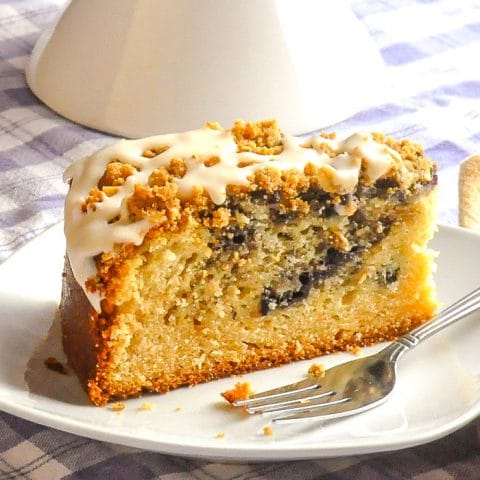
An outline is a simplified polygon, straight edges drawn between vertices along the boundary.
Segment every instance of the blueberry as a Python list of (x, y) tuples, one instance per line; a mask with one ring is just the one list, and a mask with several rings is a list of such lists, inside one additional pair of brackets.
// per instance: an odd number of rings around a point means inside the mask
[(398, 181), (394, 178), (379, 178), (375, 183), (375, 187), (379, 190), (384, 191), (390, 188), (394, 189), (399, 187), (399, 185)]
[(395, 282), (398, 280), (399, 268), (394, 268), (396, 269), (386, 269), (383, 273), (383, 277), (384, 281), (387, 285)]

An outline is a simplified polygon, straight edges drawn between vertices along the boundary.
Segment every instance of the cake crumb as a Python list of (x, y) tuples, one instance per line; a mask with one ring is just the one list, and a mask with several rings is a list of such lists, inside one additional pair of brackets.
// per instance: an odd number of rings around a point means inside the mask
[(266, 436), (272, 436), (273, 434), (273, 430), (270, 426), (267, 426), (263, 427), (263, 435)]
[(361, 347), (357, 345), (354, 345), (352, 349), (352, 353), (356, 356), (357, 356), (361, 355), (362, 351)]
[(175, 412), (179, 412), (183, 410), (182, 409), (181, 407), (176, 407), (175, 410)]
[(116, 403), (115, 403), (110, 406), (110, 410), (114, 411), (115, 412), (120, 412), (124, 410), (125, 408), (125, 404), (120, 402)]
[(251, 385), (249, 382), (237, 382), (233, 388), (220, 394), (230, 403), (234, 403), (236, 401), (245, 400), (249, 398), (252, 394)]
[(218, 432), (220, 433), (217, 433), (215, 437), (218, 438), (224, 438), (225, 436), (226, 435), (222, 432)]
[(308, 371), (308, 376), (312, 378), (323, 378), (325, 375), (326, 370), (322, 364), (313, 363), (309, 368)]
[(68, 372), (64, 365), (54, 357), (49, 357), (44, 360), (44, 365), (49, 369), (56, 372), (61, 374), (66, 375)]
[(210, 129), (221, 131), (224, 129), (222, 127), (218, 122), (214, 121), (207, 121), (205, 126)]
[(154, 405), (152, 403), (148, 402), (143, 402), (139, 408), (138, 407), (138, 411), (151, 411), (154, 409)]

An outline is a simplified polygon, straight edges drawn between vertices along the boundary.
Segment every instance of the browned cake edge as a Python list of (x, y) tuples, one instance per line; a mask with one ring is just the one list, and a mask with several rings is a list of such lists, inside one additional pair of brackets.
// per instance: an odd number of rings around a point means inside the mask
[(88, 300), (83, 290), (75, 279), (67, 255), (65, 261), (62, 286), (62, 295), (60, 307), (60, 314), (62, 325), (62, 342), (64, 351), (68, 358), (68, 362), (75, 372), (86, 389), (89, 380), (95, 378), (96, 372), (98, 348), (101, 342), (99, 320), (99, 316)]

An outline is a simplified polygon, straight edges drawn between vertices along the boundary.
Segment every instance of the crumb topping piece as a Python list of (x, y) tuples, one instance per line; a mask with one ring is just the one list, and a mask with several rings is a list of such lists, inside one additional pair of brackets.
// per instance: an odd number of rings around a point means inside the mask
[(119, 186), (124, 184), (126, 179), (137, 171), (133, 166), (117, 161), (113, 161), (108, 164), (104, 173), (98, 182), (97, 186), (100, 190), (106, 186)]
[(237, 119), (232, 128), (232, 133), (238, 147), (237, 152), (253, 152), (262, 155), (275, 155), (281, 153), (283, 149), (282, 134), (275, 120), (271, 120), (260, 122), (245, 122)]
[(237, 382), (233, 388), (221, 393), (222, 397), (230, 403), (241, 400), (245, 400), (249, 398), (253, 393), (250, 382)]

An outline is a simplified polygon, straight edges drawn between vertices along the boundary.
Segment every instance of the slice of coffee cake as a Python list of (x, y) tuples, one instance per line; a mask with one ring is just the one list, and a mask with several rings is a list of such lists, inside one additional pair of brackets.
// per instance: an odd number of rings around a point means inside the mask
[(256, 123), (236, 122), (230, 131), (211, 123), (201, 130), (120, 142), (72, 165), (65, 175), (70, 184), (65, 213), (67, 252), (61, 308), (64, 350), (95, 404), (152, 391), (164, 392), (172, 388), (277, 365), (330, 352), (392, 339), (432, 317), (436, 306), (431, 279), (432, 255), (425, 247), (434, 232), (435, 170), (418, 145), (373, 134), (356, 133), (341, 141), (333, 134), (322, 134), (305, 140), (283, 134), (273, 120)]

